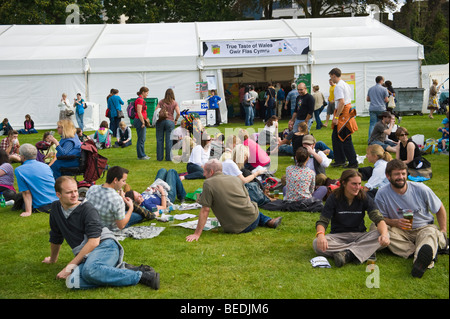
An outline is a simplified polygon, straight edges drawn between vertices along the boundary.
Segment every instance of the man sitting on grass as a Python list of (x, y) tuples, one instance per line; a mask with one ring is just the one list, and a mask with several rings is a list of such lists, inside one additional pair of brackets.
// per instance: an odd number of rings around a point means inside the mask
[[(386, 176), (390, 183), (379, 189), (375, 197), (375, 203), (384, 217), (389, 229), (391, 243), (388, 247), (393, 253), (402, 257), (407, 258), (414, 255), (413, 269), (411, 274), (415, 277), (421, 278), (426, 270), (434, 266), (434, 260), (439, 250), (445, 250), (448, 255), (448, 240), (446, 239), (447, 229), (447, 216), (445, 208), (440, 200), (429, 187), (422, 183), (407, 181), (407, 165), (402, 161), (398, 159), (394, 159), (386, 164)], [(405, 218), (404, 214), (406, 209), (412, 210), (412, 220)], [(435, 214), (439, 225), (439, 229), (434, 223), (434, 218), (432, 214)]]
[(78, 189), (76, 181), (72, 177), (62, 176), (57, 179), (55, 185), (56, 194), (59, 200), (52, 203), (50, 218), (50, 230), (51, 256), (44, 259), (43, 263), (51, 264), (57, 262), (61, 245), (65, 239), (76, 256), (57, 275), (57, 279), (66, 279), (67, 288), (85, 289), (103, 286), (129, 286), (141, 283), (155, 289), (159, 289), (159, 275), (151, 267), (144, 265), (137, 267), (123, 263), (123, 248), (108, 229), (102, 226), (99, 214), (95, 208), (90, 202), (78, 200)]
[(195, 240), (197, 241), (201, 235), (209, 214), (211, 208), (226, 233), (243, 233), (250, 232), (258, 226), (265, 226), (271, 228), (276, 228), (281, 221), (281, 217), (273, 219), (260, 213), (257, 204), (251, 201), (247, 189), (238, 177), (229, 175), (222, 174), (222, 163), (215, 159), (211, 159), (204, 166), (204, 175), (207, 180), (203, 183), (203, 190), (199, 198), (199, 204), (203, 206), (200, 211), (197, 227), (194, 233), (186, 237), (186, 241), (191, 242)]

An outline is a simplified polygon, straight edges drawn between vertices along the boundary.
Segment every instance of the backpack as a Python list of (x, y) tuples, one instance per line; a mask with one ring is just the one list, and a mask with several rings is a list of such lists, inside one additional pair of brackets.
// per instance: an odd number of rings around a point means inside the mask
[(107, 170), (107, 158), (99, 154), (96, 146), (93, 140), (88, 140), (81, 144), (81, 152), (80, 167), (82, 166), (84, 169), (84, 181), (89, 182), (94, 182), (101, 177), (105, 170)]
[(167, 119), (168, 117), (168, 112), (166, 104), (162, 103), (159, 113), (159, 114), (157, 122), (160, 122)]
[(127, 108), (127, 112), (128, 116), (130, 119), (134, 119), (136, 114), (135, 105), (134, 101), (130, 102)]

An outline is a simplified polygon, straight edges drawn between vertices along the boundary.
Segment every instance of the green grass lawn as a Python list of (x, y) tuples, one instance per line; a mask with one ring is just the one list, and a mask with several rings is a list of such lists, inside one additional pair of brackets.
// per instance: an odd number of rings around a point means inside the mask
[[(118, 288), (105, 288), (77, 291), (67, 289), (64, 281), (56, 280), (56, 275), (73, 257), (70, 248), (65, 242), (62, 246), (58, 263), (49, 265), (40, 262), (50, 253), (48, 215), (38, 213), (26, 218), (19, 217), (20, 213), (3, 207), (0, 211), (2, 221), (0, 225), (0, 299), (101, 299), (106, 298), (129, 299), (351, 299), (449, 299), (449, 256), (440, 255), (434, 269), (427, 271), (422, 279), (411, 277), (412, 260), (394, 256), (387, 249), (377, 253), (377, 269), (379, 276), (379, 288), (368, 288), (366, 282), (373, 273), (367, 272), (366, 265), (347, 265), (341, 268), (334, 267), (334, 262), (330, 259), (331, 269), (311, 268), (310, 259), (316, 256), (312, 248), (315, 231), (315, 223), (320, 213), (261, 211), (271, 217), (283, 216), (282, 224), (277, 229), (259, 228), (250, 233), (235, 235), (209, 231), (203, 232), (199, 242), (187, 243), (184, 238), (194, 231), (179, 227), (169, 227), (166, 223), (156, 222), (157, 226), (165, 226), (165, 230), (157, 238), (142, 240), (128, 238), (121, 242), (125, 250), (125, 261), (134, 264), (150, 264), (161, 274), (161, 288), (157, 292), (142, 285)], [(110, 166), (118, 165), (129, 169), (128, 182), (135, 190), (142, 191), (153, 182), (159, 168), (173, 168), (180, 173), (187, 171), (184, 163), (156, 162), (155, 128), (147, 130), (146, 150), (151, 159), (147, 161), (137, 161), (135, 145), (124, 149), (101, 150), (100, 153), (108, 158)], [(449, 203), (449, 157), (444, 155), (428, 155), (427, 159), (432, 163), (433, 178), (424, 183), (431, 187), (446, 207), (448, 217)], [(426, 116), (404, 116), (401, 125), (407, 127), (411, 135), (424, 134), (426, 138), (440, 138), (440, 133), (436, 131), (444, 117), (437, 115), (433, 121)], [(352, 137), (358, 155), (365, 155), (369, 117), (357, 119), (359, 130)], [(314, 125), (311, 133), (331, 147), (331, 130), (325, 128), (316, 132)], [(293, 163), (292, 157), (279, 157), (276, 176), (281, 178), (287, 166)], [(202, 186), (203, 180), (186, 180), (182, 182), (187, 192), (192, 192)], [(35, 143), (42, 138), (42, 130), (37, 135), (19, 136), (21, 144), (28, 142)], [(327, 175), (332, 178), (338, 178), (343, 169), (327, 168)], [(243, 127), (243, 123), (234, 122), (218, 127), (224, 133), (226, 128)], [(253, 128), (263, 128), (263, 122), (258, 120)], [(287, 121), (280, 122), (280, 129), (287, 127)], [(189, 212), (198, 215), (198, 209)], [(137, 136), (133, 128), (134, 143)], [(140, 225), (150, 225), (149, 221)], [(366, 161), (363, 166), (371, 165)]]

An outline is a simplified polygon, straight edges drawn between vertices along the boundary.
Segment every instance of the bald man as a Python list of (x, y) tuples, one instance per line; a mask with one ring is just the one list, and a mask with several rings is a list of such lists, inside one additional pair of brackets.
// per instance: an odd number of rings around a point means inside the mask
[(300, 95), (297, 97), (294, 112), (290, 121), (290, 122), (294, 123), (294, 129), (293, 127), (294, 132), (298, 132), (298, 124), (302, 122), (306, 122), (308, 126), (308, 132), (312, 124), (312, 115), (314, 111), (315, 101), (313, 96), (309, 93), (304, 82), (299, 83), (297, 88)]

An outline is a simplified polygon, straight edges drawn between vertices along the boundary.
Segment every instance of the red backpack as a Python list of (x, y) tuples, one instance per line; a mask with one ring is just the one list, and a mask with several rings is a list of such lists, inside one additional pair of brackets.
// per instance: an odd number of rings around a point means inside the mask
[(96, 146), (93, 140), (90, 139), (82, 143), (81, 148), (81, 153), (80, 166), (84, 168), (84, 181), (91, 183), (94, 182), (101, 177), (105, 170), (107, 170), (107, 158), (99, 154)]

